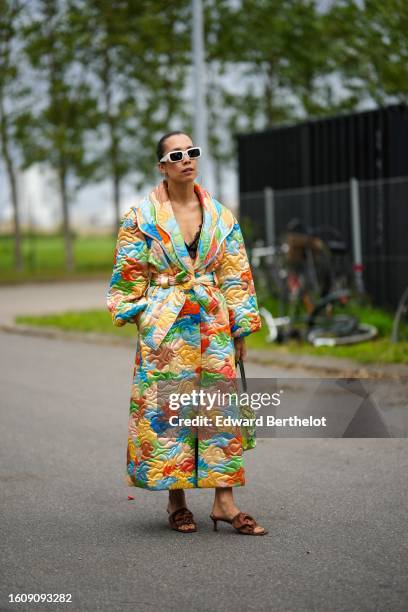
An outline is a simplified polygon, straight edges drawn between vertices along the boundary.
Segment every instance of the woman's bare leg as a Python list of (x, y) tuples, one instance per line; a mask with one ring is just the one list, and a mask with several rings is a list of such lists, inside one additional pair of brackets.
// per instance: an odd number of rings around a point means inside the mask
[(183, 489), (177, 489), (175, 490), (169, 490), (169, 494), (168, 509), (170, 513), (178, 509), (186, 506), (185, 493)]
[[(233, 492), (232, 487), (220, 487), (215, 489), (215, 495), (213, 507), (212, 511), (214, 515), (219, 517), (231, 519), (239, 513), (240, 509), (236, 505), (233, 496)], [(259, 532), (264, 531), (264, 528), (259, 525), (254, 529), (255, 532)]]

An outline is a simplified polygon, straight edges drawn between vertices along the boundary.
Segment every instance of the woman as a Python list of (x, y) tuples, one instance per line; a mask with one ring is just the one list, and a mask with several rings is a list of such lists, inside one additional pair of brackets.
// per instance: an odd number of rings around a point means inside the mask
[(197, 530), (194, 518), (186, 506), (185, 489), (206, 487), (216, 489), (211, 517), (216, 531), (218, 519), (231, 523), (239, 533), (257, 535), (268, 533), (249, 515), (239, 510), (234, 501), (232, 487), (245, 485), (242, 438), (239, 429), (218, 431), (213, 435), (191, 435), (193, 430), (183, 427), (169, 433), (170, 402), (159, 402), (159, 385), (170, 385), (184, 391), (198, 385), (208, 386), (208, 381), (236, 380), (235, 360), (246, 358), (245, 336), (260, 329), (261, 323), (253, 281), (239, 225), (232, 213), (195, 182), (201, 151), (186, 133), (177, 131), (164, 135), (157, 145), (158, 168), (164, 179), (138, 206), (132, 206), (122, 218), (115, 252), (113, 272), (107, 296), (107, 305), (116, 326), (132, 323), (139, 327), (130, 408), (127, 460), (127, 481), (129, 485), (152, 490), (169, 490), (168, 512), (171, 528), (184, 533)]

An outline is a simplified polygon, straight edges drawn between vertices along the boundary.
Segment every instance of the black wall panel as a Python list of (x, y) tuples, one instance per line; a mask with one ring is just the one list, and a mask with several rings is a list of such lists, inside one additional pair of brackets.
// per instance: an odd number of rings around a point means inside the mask
[[(262, 196), (244, 196), (250, 192), (262, 192), (266, 186), (276, 190), (276, 229), (278, 234), (283, 231), (288, 220), (296, 215), (311, 226), (330, 224), (342, 230), (349, 244), (351, 243), (351, 225), (350, 200), (347, 184), (352, 176), (364, 182), (408, 176), (408, 106), (400, 104), (373, 110), (303, 122), (292, 126), (283, 126), (253, 134), (237, 135), (239, 169), (240, 201), (240, 217), (250, 217), (257, 227), (264, 228), (264, 209)], [(363, 249), (365, 269), (364, 276), (368, 291), (378, 305), (395, 306), (408, 281), (408, 179), (403, 183), (362, 185), (360, 191)], [(292, 189), (334, 185), (331, 189), (289, 194), (280, 191)], [(343, 182), (346, 187), (334, 187)]]

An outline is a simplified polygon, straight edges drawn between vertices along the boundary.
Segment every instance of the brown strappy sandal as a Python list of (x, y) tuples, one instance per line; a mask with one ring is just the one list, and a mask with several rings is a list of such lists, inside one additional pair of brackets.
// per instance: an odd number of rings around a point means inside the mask
[[(193, 515), (191, 511), (184, 507), (176, 510), (169, 515), (169, 521), (171, 528), (179, 532), (184, 533), (188, 533), (197, 532), (197, 527)], [(191, 528), (187, 529), (179, 529), (183, 525), (191, 525)]]
[(256, 533), (255, 528), (259, 526), (255, 519), (247, 513), (243, 512), (239, 512), (233, 519), (230, 519), (218, 517), (210, 513), (210, 517), (213, 521), (214, 525), (214, 531), (218, 531), (217, 521), (223, 521), (228, 523), (232, 525), (236, 530), (239, 534), (259, 536), (267, 534), (269, 532), (265, 529)]

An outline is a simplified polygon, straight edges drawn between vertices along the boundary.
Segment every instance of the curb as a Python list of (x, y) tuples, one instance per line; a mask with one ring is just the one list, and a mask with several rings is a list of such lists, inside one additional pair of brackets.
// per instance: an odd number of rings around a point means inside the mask
[(45, 338), (98, 344), (116, 346), (135, 346), (137, 335), (133, 338), (123, 337), (115, 337), (114, 335), (102, 334), (91, 332), (87, 332), (65, 331), (58, 328), (48, 327), (45, 328), (32, 326), (12, 324), (3, 324), (0, 324), (0, 331), (8, 333), (26, 336), (39, 337)]
[[(408, 379), (408, 366), (401, 364), (363, 364), (349, 360), (327, 357), (318, 357), (306, 355), (284, 355), (273, 351), (248, 349), (248, 362), (260, 365), (278, 366), (289, 370), (301, 368), (316, 376), (323, 375), (327, 377), (360, 378), (395, 380)], [(111, 346), (136, 347), (137, 335), (133, 338), (90, 332), (65, 331), (58, 328), (47, 327), (46, 328), (8, 323), (1, 323), (0, 331), (13, 334), (69, 341), (90, 343)]]
[(271, 351), (266, 351), (261, 355), (259, 350), (248, 349), (248, 361), (262, 365), (278, 366), (289, 370), (301, 368), (308, 371), (316, 376), (323, 375), (327, 377), (358, 378), (399, 381), (403, 379), (408, 380), (408, 366), (400, 364), (363, 364), (349, 360), (337, 358), (326, 357), (318, 357), (306, 355), (299, 355), (293, 354), (290, 356)]

